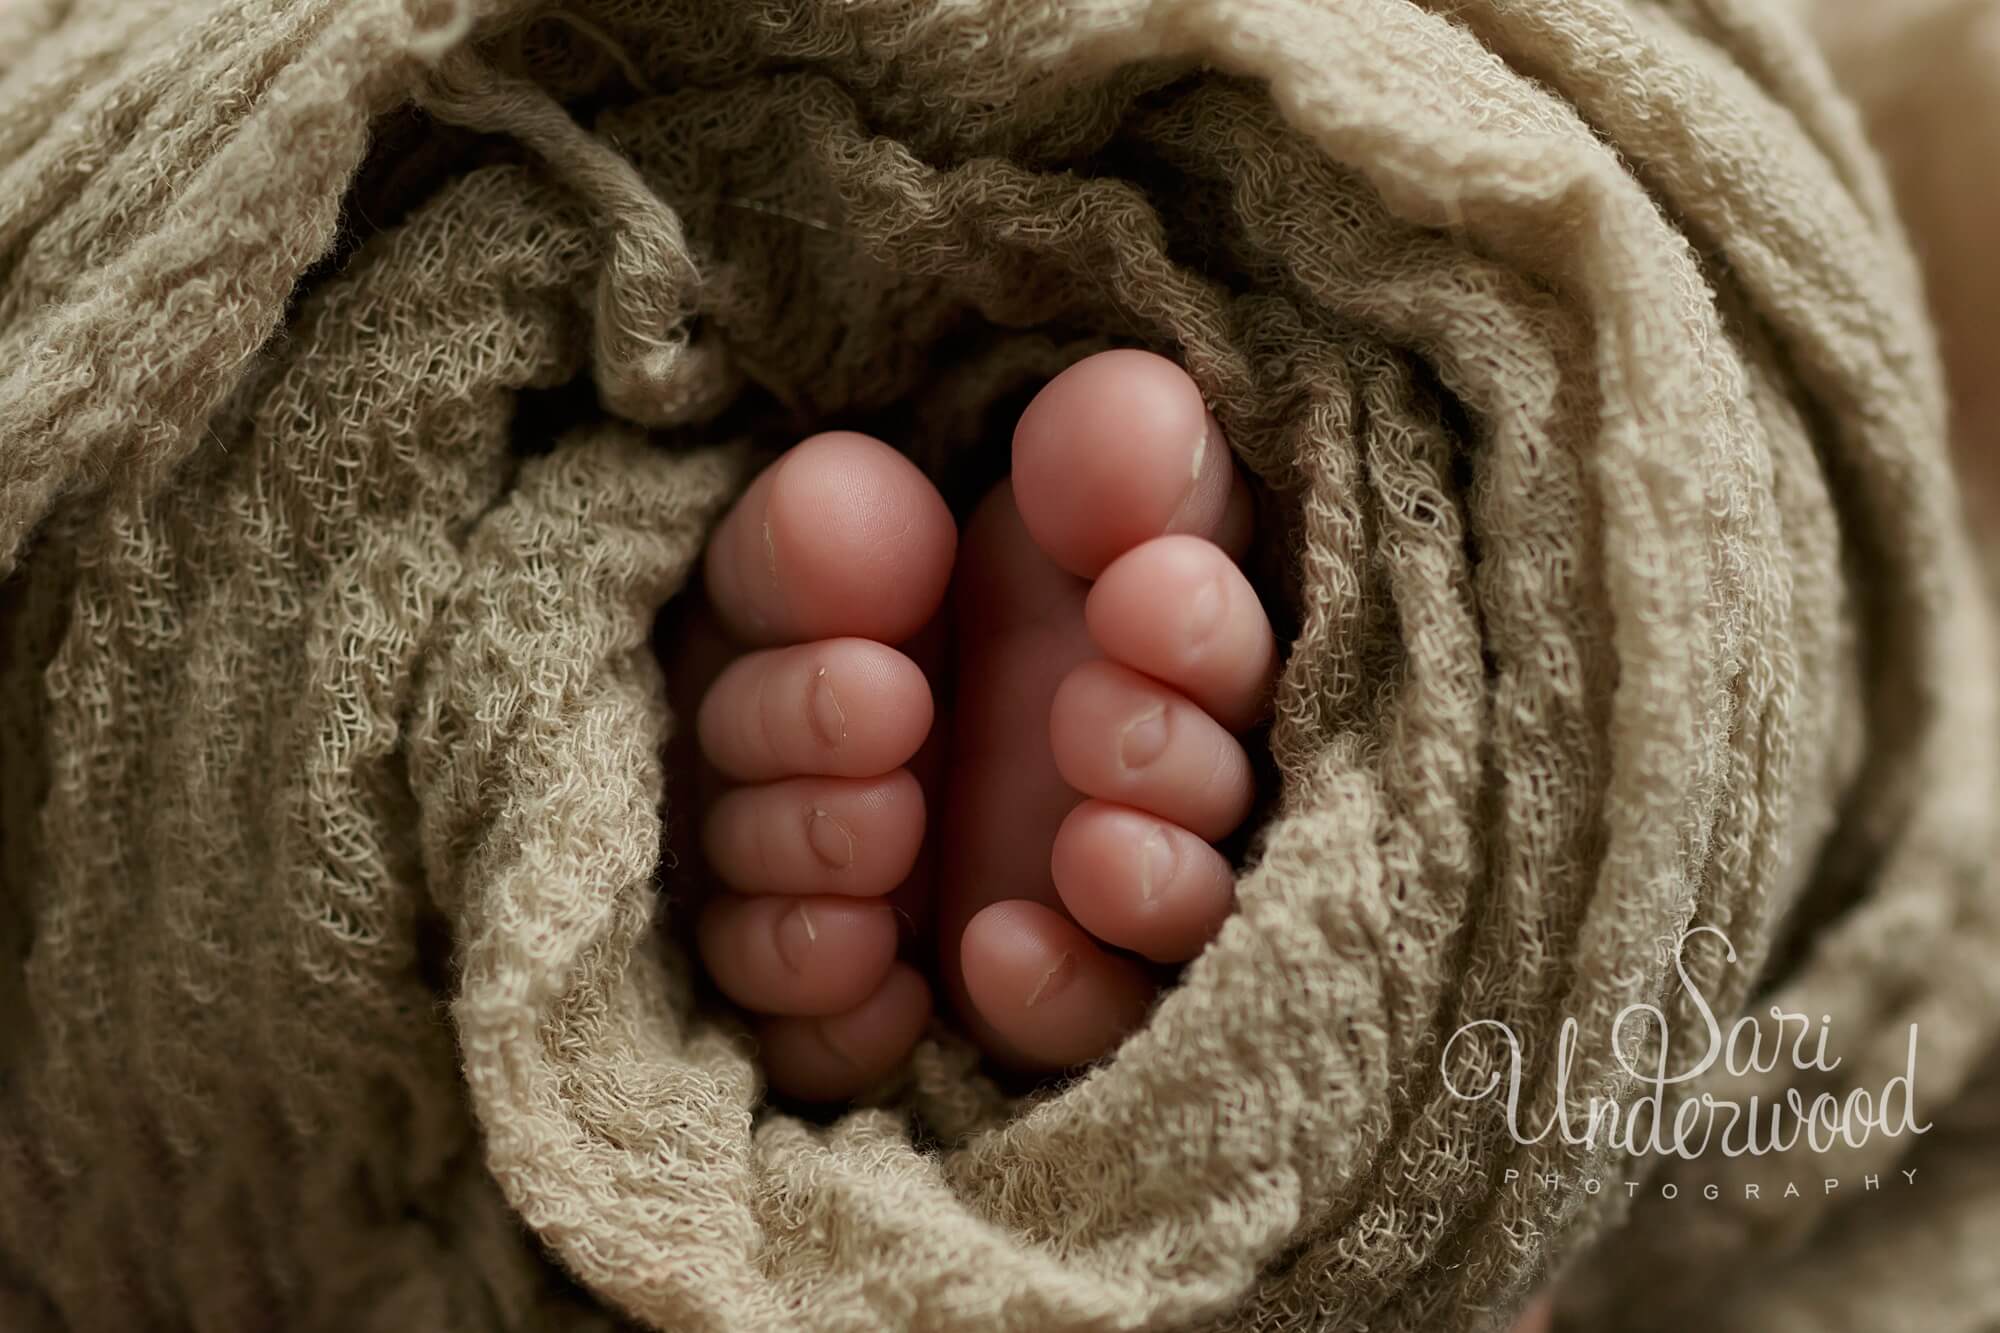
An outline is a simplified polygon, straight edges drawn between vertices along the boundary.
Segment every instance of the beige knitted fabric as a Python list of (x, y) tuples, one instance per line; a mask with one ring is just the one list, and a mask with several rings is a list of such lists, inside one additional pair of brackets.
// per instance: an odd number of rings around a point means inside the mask
[[(668, 1330), (1484, 1329), (1630, 1210), (1632, 1224), (1574, 1278), (1588, 1327), (1657, 1327), (1656, 1282), (1700, 1293), (1794, 1253), (1877, 1253), (1895, 1214), (1841, 1197), (1745, 1204), (1741, 1181), (1825, 1169), (1787, 1155), (1674, 1163), (1667, 1178), (1731, 1186), (1722, 1206), (1633, 1210), (1622, 1184), (1658, 1159), (1511, 1139), (1498, 1107), (1451, 1095), (1505, 1071), (1499, 1047), (1449, 1037), (1485, 1019), (1523, 1035), (1532, 1119), (1553, 1107), (1558, 1024), (1578, 1023), (1570, 1102), (1632, 1090), (1608, 1043), (1625, 1005), (1662, 1004), (1681, 1066), (1703, 1034), (1666, 942), (1702, 924), (1683, 964), (1727, 1016), (1762, 972), (1779, 1002), (1836, 1017), (1840, 1089), (1882, 1085), (1919, 1019), (1924, 1104), (1948, 1107), (2000, 1030), (1996, 643), (1947, 470), (1935, 354), (1882, 181), (1792, 15), (1745, 0), (581, 0), (565, 12), (427, 0), (29, 0), (0, 11), (0, 995), (0, 1325), (12, 1328), (571, 1329), (627, 1320)], [(1058, 1090), (1010, 1103), (944, 1032), (870, 1106), (821, 1125), (764, 1107), (749, 1048), (681, 952), (681, 871), (660, 856), (668, 717), (650, 633), (757, 448), (832, 423), (894, 438), (962, 501), (1002, 465), (1007, 415), (1053, 369), (1108, 342), (1153, 346), (1185, 362), (1273, 502), (1264, 545), (1291, 645), (1269, 745), (1283, 787), (1253, 843), (1232, 922), (1114, 1058)], [(1746, 1329), (1803, 1325), (1812, 1265), (1730, 1297)], [(1911, 1139), (1854, 1152), (1853, 1170), (1893, 1171)], [(1597, 1192), (1507, 1185), (1507, 1172), (1599, 1180)]]
[[(1652, 1265), (1641, 1319), (1634, 1287), (1611, 1299), (1624, 1325), (1669, 1331), (1697, 1326), (1735, 1333), (1987, 1333), (2000, 1324), (2000, 1061), (1990, 1056), (1977, 1084), (1935, 1111), (1936, 1127), (1896, 1170), (1916, 1170), (1926, 1185), (1844, 1208), (1779, 1245), (1752, 1246), (1724, 1263), (1707, 1248), (1686, 1255), (1688, 1212), (1652, 1200), (1656, 1213), (1579, 1274), (1593, 1278)], [(2000, 268), (1990, 260), (1991, 240), (2000, 225), (2000, 187), (1989, 167), (2000, 144), (2000, 0), (1809, 0), (1804, 8), (1844, 90), (1858, 101), (1870, 138), (1883, 155), (1925, 272), (1952, 393), (1952, 432), (1988, 573), (2000, 570), (2000, 390), (1992, 370), (2000, 349)], [(1933, 1009), (1947, 1030), (1983, 1003), (1969, 996)], [(1850, 1191), (1866, 1174), (1836, 1160), (1829, 1171)]]

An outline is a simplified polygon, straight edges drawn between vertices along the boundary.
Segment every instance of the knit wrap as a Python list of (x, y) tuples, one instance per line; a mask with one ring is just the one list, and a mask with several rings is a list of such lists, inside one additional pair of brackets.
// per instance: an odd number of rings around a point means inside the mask
[[(1997, 647), (1946, 461), (1939, 375), (1913, 269), (1876, 166), (1790, 13), (1748, 0), (580, 0), (26, 0), (0, 12), (0, 997), (0, 1324), (12, 1328), (877, 1330), (1494, 1329), (1564, 1264), (1592, 1328), (1731, 1328), (1821, 1328), (1791, 1257), (1882, 1218), (1857, 1183), (1935, 1145), (2000, 1028)], [(1241, 867), (1234, 916), (1114, 1055), (1054, 1087), (1010, 1096), (941, 1028), (863, 1105), (821, 1122), (769, 1107), (743, 1025), (703, 987), (686, 948), (686, 866), (662, 854), (675, 731), (653, 628), (763, 449), (827, 425), (868, 428), (907, 452), (960, 504), (1002, 472), (1011, 414), (1060, 367), (1110, 345), (1152, 347), (1188, 368), (1264, 498), (1256, 561), (1286, 647), (1268, 748), (1276, 786)], [(1829, 1017), (1840, 1064), (1673, 1084), (1667, 1100), (1879, 1089), (1914, 1058), (1929, 1137), (1691, 1161), (1513, 1132), (1492, 1085), (1520, 1059), (1520, 1127), (1639, 1091), (1630, 1063), (1687, 1067), (1708, 1046), (1702, 1004), (1723, 1022), (1773, 1006)], [(1846, 1174), (1854, 1190), (1748, 1199), (1743, 1184)]]

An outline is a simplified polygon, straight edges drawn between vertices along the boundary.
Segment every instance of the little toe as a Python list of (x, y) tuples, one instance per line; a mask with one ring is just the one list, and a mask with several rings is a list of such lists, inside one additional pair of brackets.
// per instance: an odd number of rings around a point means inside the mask
[(932, 1006), (930, 991), (920, 974), (906, 963), (893, 963), (878, 988), (853, 1009), (819, 1018), (771, 1017), (758, 1024), (759, 1049), (770, 1083), (778, 1092), (807, 1101), (837, 1101), (853, 1097), (892, 1072), (906, 1057), (927, 1024)]
[(719, 989), (736, 1004), (759, 1013), (796, 1016), (824, 1016), (844, 1013), (865, 1001), (880, 985), (895, 957), (899, 930), (887, 904), (823, 896), (806, 898), (752, 897), (725, 894), (707, 904), (697, 924), (697, 942), (704, 963)]
[(1053, 878), (1067, 910), (1079, 925), (1104, 942), (1166, 964), (1183, 962), (1199, 953), (1227, 918), (1233, 906), (1233, 876), (1228, 860), (1194, 833), (1143, 812), (1093, 799), (1075, 807), (1059, 832), (1051, 856)]
[(1074, 669), (1058, 688), (1049, 714), (1049, 737), (1055, 764), (1064, 781), (1085, 795), (1138, 808), (1214, 841), (1227, 835), (1247, 817), (1254, 797), (1254, 780), (1247, 754), (1231, 734), (1192, 701), (1131, 670), (1108, 661), (1092, 660)]
[(986, 907), (967, 924), (959, 947), (964, 983), (971, 1004), (988, 1031), (990, 1043), (1007, 1062), (1029, 1069), (1054, 1069), (1080, 1064), (1104, 1055), (1143, 1021), (1156, 989), (1140, 963), (1108, 953), (1083, 930), (1051, 907), (1024, 900), (1011, 900)]
[(846, 636), (896, 643), (914, 635), (935, 613), (948, 586), (956, 545), (956, 528), (942, 497), (914, 464), (880, 441), (848, 431), (813, 436), (784, 454), (757, 477), (720, 524), (709, 544), (704, 573), (708, 594), (725, 626), (743, 643), (780, 644)]
[(747, 895), (790, 895), (814, 893), (864, 897), (886, 894), (910, 874), (923, 840), (926, 805), (920, 785), (907, 770), (869, 779), (801, 778), (729, 790), (712, 803), (704, 821), (702, 842), (709, 867), (723, 883)]
[(868, 639), (843, 638), (745, 654), (723, 670), (702, 700), (696, 724), (704, 755), (721, 773), (737, 781), (762, 782), (793, 776), (872, 777), (906, 765), (922, 744), (933, 720), (933, 698), (922, 670), (904, 654)]
[(1264, 709), (1277, 669), (1277, 650), (1269, 619), (1256, 593), (1238, 566), (1214, 543), (1190, 536), (1166, 536), (1144, 543), (1114, 561), (1091, 588), (1084, 612), (1094, 643), (1109, 658), (1181, 691), (1231, 731), (1241, 731), (1255, 722)]
[(1175, 532), (1207, 537), (1239, 552), (1249, 535), (1249, 494), (1236, 479), (1233, 459), (1193, 380), (1175, 363), (1147, 352), (1123, 349), (1097, 354), (1066, 369), (1044, 387), (1020, 417), (1013, 442), (1012, 484), (1023, 522), (1048, 557), (1071, 574), (1092, 579), (1124, 552), (1151, 538)]

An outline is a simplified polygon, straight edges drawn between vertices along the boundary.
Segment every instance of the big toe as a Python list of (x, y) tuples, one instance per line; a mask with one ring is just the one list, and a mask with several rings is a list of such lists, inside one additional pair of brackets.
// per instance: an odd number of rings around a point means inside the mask
[(912, 637), (936, 612), (949, 584), (956, 546), (956, 526), (941, 496), (916, 466), (882, 442), (851, 432), (830, 432), (806, 439), (766, 468), (750, 485), (713, 535), (705, 567), (706, 589), (722, 623), (737, 639), (753, 645), (790, 644), (841, 636), (896, 644)]
[(1249, 496), (1236, 477), (1233, 459), (1196, 385), (1181, 367), (1152, 353), (1122, 348), (1092, 356), (1064, 370), (1040, 391), (1018, 421), (1012, 451), (1012, 485), (1022, 522), (1049, 560), (1073, 575), (1094, 580), (1116, 559), (1147, 540), (1174, 533), (1210, 538), (1232, 554), (1239, 554), (1250, 534)]

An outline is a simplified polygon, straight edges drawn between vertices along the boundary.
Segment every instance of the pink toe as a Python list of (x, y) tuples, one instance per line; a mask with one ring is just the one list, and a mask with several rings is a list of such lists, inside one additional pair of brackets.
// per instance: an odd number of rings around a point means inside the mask
[(1227, 860), (1207, 843), (1185, 829), (1139, 811), (1099, 801), (1086, 801), (1073, 810), (1058, 835), (1051, 856), (1053, 875), (1064, 905), (1078, 924), (1104, 942), (1167, 964), (1182, 962), (1199, 953), (1226, 919), (1233, 906), (1233, 876)]
[(705, 586), (721, 620), (739, 640), (755, 644), (784, 644), (846, 636), (896, 644), (913, 635), (935, 614), (948, 585), (956, 547), (956, 527), (940, 495), (915, 465), (882, 442), (850, 432), (829, 432), (799, 443), (758, 476), (719, 526), (706, 553)]
[(870, 777), (885, 774), (910, 761), (929, 731), (934, 710), (929, 685), (920, 667), (899, 651), (868, 639), (840, 638), (743, 655), (727, 665), (702, 699), (696, 723), (704, 756), (723, 774), (738, 781), (758, 782), (803, 775)]
[(1167, 536), (1145, 543), (1117, 559), (1094, 584), (1086, 602), (1086, 619), (1094, 642), (1107, 657), (1178, 690), (1234, 732), (1250, 726), (1263, 711), (1277, 668), (1277, 650), (1270, 623), (1256, 592), (1237, 565), (1214, 543), (1189, 536)]
[(1079, 665), (1060, 685), (1050, 709), (1048, 733), (1055, 763), (1064, 780), (1082, 794), (1140, 809), (1211, 840), (1227, 836), (1248, 815), (1254, 795), (1253, 775), (1244, 749), (1221, 725), (1189, 700), (1142, 675), (1110, 662), (1098, 660)]
[(894, 958), (898, 933), (893, 913), (886, 904), (825, 897), (787, 898), (724, 895), (707, 905), (697, 925), (697, 940), (703, 960), (717, 987), (735, 1003), (756, 1012), (800, 1016), (839, 1014), (858, 1005), (879, 986)]
[(854, 1096), (893, 1072), (921, 1036), (932, 1009), (929, 987), (915, 969), (901, 962), (892, 965), (879, 987), (854, 1009), (821, 1018), (776, 1018), (765, 1020), (758, 1029), (760, 1051), (771, 1085), (783, 1094), (811, 1101), (834, 1101)]
[(1014, 1062), (1033, 1068), (1060, 1068), (1087, 1062), (1108, 1053), (1123, 1035), (1142, 1023), (1155, 990), (1141, 965), (1105, 952), (1088, 934), (1055, 910), (1038, 903), (1016, 900), (988, 906), (968, 923), (961, 940), (960, 959), (967, 992), (979, 1015), (999, 1038)]
[(1075, 575), (1092, 579), (1119, 555), (1150, 538), (1176, 532), (1215, 536), (1226, 524), (1234, 482), (1234, 463), (1192, 379), (1172, 361), (1137, 350), (1116, 350), (1095, 355), (1067, 369), (1044, 387), (1019, 419), (1014, 440), (1012, 482), (1021, 517), (1039, 546), (1057, 565)]
[(729, 790), (711, 804), (702, 827), (703, 852), (710, 868), (728, 886), (746, 894), (836, 894), (863, 898), (888, 893), (912, 871), (923, 840), (926, 807), (921, 787), (907, 770), (899, 770), (876, 779), (802, 778)]

